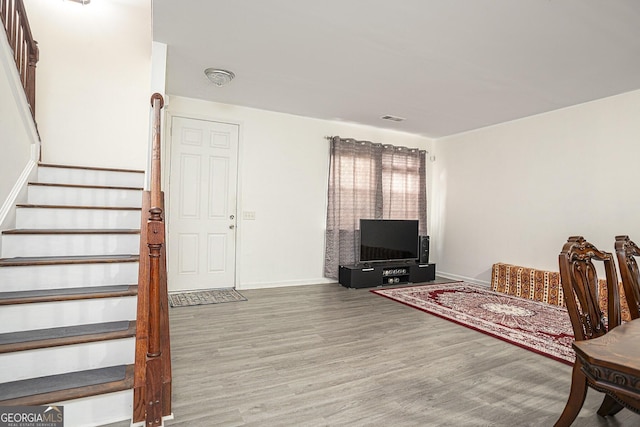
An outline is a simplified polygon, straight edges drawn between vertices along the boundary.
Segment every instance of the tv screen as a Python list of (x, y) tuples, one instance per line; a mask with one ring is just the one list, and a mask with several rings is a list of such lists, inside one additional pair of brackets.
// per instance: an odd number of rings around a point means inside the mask
[(418, 259), (419, 242), (418, 227), (418, 220), (394, 220), (360, 219), (360, 262), (368, 262), (398, 260), (411, 260)]

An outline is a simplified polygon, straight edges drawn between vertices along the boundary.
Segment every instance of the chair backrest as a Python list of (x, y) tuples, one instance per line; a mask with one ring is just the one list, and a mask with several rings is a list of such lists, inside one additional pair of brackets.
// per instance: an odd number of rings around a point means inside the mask
[(618, 261), (624, 292), (629, 309), (631, 320), (640, 317), (640, 270), (636, 261), (635, 257), (640, 255), (640, 248), (625, 234), (620, 236), (616, 236), (615, 249)]
[[(567, 240), (559, 256), (559, 264), (562, 286), (566, 304), (574, 332), (575, 340), (579, 341), (594, 338), (605, 334), (608, 330), (620, 325), (620, 305), (617, 276), (612, 254), (599, 250), (581, 236), (572, 236)], [(600, 309), (598, 298), (598, 276), (593, 260), (603, 262), (606, 277), (607, 289), (607, 320)]]

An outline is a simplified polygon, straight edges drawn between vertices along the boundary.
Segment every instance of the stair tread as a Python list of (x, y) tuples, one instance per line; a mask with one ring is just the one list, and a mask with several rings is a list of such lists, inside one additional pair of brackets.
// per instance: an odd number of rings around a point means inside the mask
[(53, 209), (84, 209), (107, 210), (136, 210), (140, 211), (142, 207), (137, 207), (133, 206), (129, 207), (105, 206), (98, 206), (76, 205), (60, 205), (38, 204), (16, 204), (16, 208), (30, 208)]
[[(132, 389), (134, 377), (134, 365), (118, 365), (0, 383), (0, 406), (26, 406), (47, 404)], [(14, 352), (110, 340), (130, 339), (136, 335), (136, 321), (127, 319), (123, 320), (12, 332), (0, 334), (0, 353)], [(137, 285), (115, 285), (0, 292), (0, 305), (101, 298), (134, 297), (137, 293)], [(65, 188), (93, 190), (109, 189), (140, 192), (144, 190), (138, 176), (128, 175), (126, 179), (111, 179), (109, 174), (100, 174), (95, 177), (91, 174), (64, 172), (69, 179), (52, 177), (41, 182), (31, 182), (29, 186), (40, 188)], [(48, 265), (135, 262), (139, 261), (138, 254), (114, 254), (110, 255), (39, 256), (25, 256), (0, 259), (0, 267)], [(64, 228), (26, 228), (2, 231), (7, 235), (57, 235), (140, 234), (139, 228), (89, 228), (93, 223), (84, 224), (78, 221), (77, 225), (86, 228), (72, 228), (76, 223), (70, 223)], [(48, 203), (49, 202), (15, 204), (16, 208), (60, 209), (69, 210), (90, 210), (103, 215), (133, 216), (123, 211), (141, 212), (141, 207), (134, 201), (123, 203), (130, 206), (94, 206)], [(81, 167), (40, 163), (39, 167), (64, 168), (68, 169), (141, 173), (145, 171), (94, 167)], [(92, 175), (91, 179), (77, 183), (75, 177), (87, 177)], [(92, 212), (78, 212), (84, 218)], [(49, 217), (49, 211), (38, 211)], [(138, 225), (125, 222), (129, 227)], [(59, 215), (54, 210), (51, 215)], [(48, 226), (55, 225), (47, 222)]]
[(39, 405), (129, 389), (133, 386), (133, 365), (120, 365), (103, 368), (68, 373), (4, 383), (0, 386), (0, 406)]
[(31, 182), (27, 184), (30, 186), (61, 187), (69, 188), (88, 189), (106, 189), (125, 190), (140, 191), (144, 188), (139, 187), (104, 185), (75, 184), (59, 183), (35, 182)]
[(98, 298), (125, 296), (133, 296), (137, 294), (137, 285), (112, 285), (108, 286), (97, 286), (49, 289), (7, 292), (0, 292), (0, 305), (43, 302)]
[(7, 333), (0, 334), (0, 353), (4, 353), (34, 349), (107, 340), (131, 337), (135, 336), (135, 321), (124, 320), (110, 322), (69, 326)]
[(115, 254), (111, 255), (89, 255), (67, 256), (53, 256), (31, 257), (0, 258), (0, 267), (18, 266), (39, 265), (73, 264), (94, 263), (130, 262), (136, 262), (140, 259), (138, 255), (130, 254)]
[(71, 169), (82, 170), (101, 171), (122, 172), (143, 174), (146, 173), (142, 170), (123, 169), (117, 168), (94, 167), (84, 166), (66, 165), (58, 164), (42, 163), (38, 163), (38, 167), (47, 167), (54, 168)]
[(21, 235), (28, 235), (35, 234), (39, 235), (50, 234), (140, 234), (140, 229), (10, 229), (2, 231), (2, 234)]

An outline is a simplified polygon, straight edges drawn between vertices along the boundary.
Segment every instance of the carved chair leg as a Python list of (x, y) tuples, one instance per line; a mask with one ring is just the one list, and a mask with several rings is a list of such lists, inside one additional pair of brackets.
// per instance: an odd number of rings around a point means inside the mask
[(567, 427), (571, 425), (579, 413), (585, 400), (587, 392), (587, 380), (581, 370), (582, 365), (577, 359), (573, 367), (571, 387), (569, 397), (565, 407), (560, 417), (553, 426), (556, 427)]
[(600, 407), (597, 412), (598, 415), (604, 417), (608, 416), (612, 416), (616, 414), (621, 411), (624, 407), (616, 401), (609, 395), (605, 395), (604, 399)]

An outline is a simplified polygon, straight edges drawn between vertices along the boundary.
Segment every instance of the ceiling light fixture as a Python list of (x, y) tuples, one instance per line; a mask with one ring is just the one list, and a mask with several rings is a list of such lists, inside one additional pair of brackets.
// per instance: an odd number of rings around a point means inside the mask
[(207, 68), (204, 73), (210, 81), (214, 84), (219, 87), (223, 86), (229, 83), (236, 75), (232, 72), (227, 70), (212, 68)]

